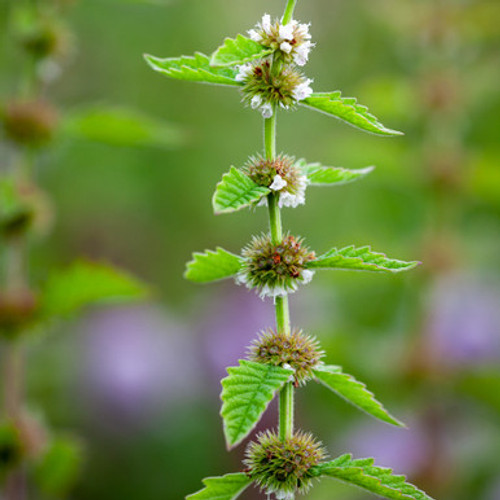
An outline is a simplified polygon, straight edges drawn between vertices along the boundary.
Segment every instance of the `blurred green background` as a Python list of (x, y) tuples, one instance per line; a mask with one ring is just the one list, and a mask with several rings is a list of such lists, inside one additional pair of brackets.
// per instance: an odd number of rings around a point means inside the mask
[[(339, 364), (365, 382), (393, 412), (409, 423), (409, 430), (391, 429), (368, 418), (313, 384), (297, 392), (298, 424), (324, 441), (332, 458), (350, 450), (358, 456), (376, 455), (379, 465), (395, 467), (439, 500), (500, 500), (500, 368), (500, 3), (496, 0), (311, 0), (298, 3), (295, 18), (310, 23), (316, 45), (306, 69), (316, 91), (340, 90), (364, 104), (389, 127), (404, 131), (405, 137), (388, 139), (372, 136), (305, 109), (278, 115), (278, 150), (327, 165), (359, 168), (376, 164), (376, 170), (362, 182), (338, 188), (307, 190), (307, 206), (284, 212), (284, 226), (304, 238), (318, 253), (335, 246), (370, 244), (393, 257), (424, 262), (417, 270), (399, 277), (355, 273), (324, 273), (291, 297), (292, 322), (320, 339), (331, 363)], [(146, 306), (95, 309), (31, 346), (28, 367), (28, 406), (44, 412), (50, 425), (79, 435), (86, 446), (86, 467), (69, 499), (178, 499), (200, 488), (203, 477), (239, 470), (243, 450), (226, 453), (219, 416), (220, 377), (240, 358), (257, 331), (273, 323), (272, 305), (229, 282), (201, 288), (183, 280), (182, 273), (191, 253), (220, 245), (235, 253), (268, 224), (265, 210), (214, 217), (210, 202), (215, 185), (232, 164), (238, 166), (262, 148), (261, 117), (257, 112), (242, 108), (237, 91), (169, 80), (150, 70), (141, 57), (144, 52), (163, 57), (214, 51), (224, 38), (248, 30), (267, 12), (279, 17), (284, 1), (173, 0), (169, 2), (82, 0), (69, 6), (64, 20), (71, 35), (62, 75), (49, 86), (46, 96), (56, 104), (63, 119), (59, 139), (39, 156), (38, 182), (53, 200), (57, 216), (50, 236), (32, 245), (33, 278), (80, 256), (113, 262), (152, 284), (155, 300)], [(95, 110), (126, 106), (154, 118), (152, 146), (133, 139), (102, 143), (71, 129), (72, 119), (90, 106)], [(0, 66), (0, 94), (3, 101), (14, 95), (23, 70), (22, 54), (3, 30)], [(325, 480), (306, 497), (316, 500), (363, 500), (369, 495)], [(274, 426), (274, 406), (261, 426)], [(257, 490), (249, 490), (243, 498), (261, 498)], [(5, 25), (7, 1), (0, 12)], [(6, 160), (8, 145), (0, 149)]]

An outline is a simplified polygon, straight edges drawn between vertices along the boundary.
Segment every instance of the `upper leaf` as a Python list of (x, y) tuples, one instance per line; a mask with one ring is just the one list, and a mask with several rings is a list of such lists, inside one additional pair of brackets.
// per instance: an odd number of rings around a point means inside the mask
[(375, 167), (368, 167), (360, 169), (351, 170), (339, 167), (333, 167), (323, 166), (319, 163), (314, 163), (308, 164), (305, 160), (301, 159), (296, 164), (307, 178), (309, 185), (327, 185), (331, 184), (340, 185), (349, 183), (362, 178), (373, 171)]
[(215, 252), (208, 250), (203, 253), (193, 253), (193, 260), (187, 263), (184, 277), (194, 282), (205, 283), (229, 278), (237, 274), (241, 267), (242, 258), (218, 247)]
[(210, 66), (210, 61), (208, 56), (198, 52), (193, 57), (183, 56), (176, 58), (160, 58), (149, 55), (144, 55), (146, 61), (154, 70), (176, 79), (193, 81), (221, 85), (229, 85), (240, 86), (241, 82), (236, 82), (235, 77), (238, 72), (235, 68), (228, 67), (216, 68)]
[(210, 477), (203, 480), (205, 487), (197, 492), (187, 496), (185, 500), (234, 500), (251, 484), (252, 479), (244, 473), (233, 473), (218, 477)]
[(332, 461), (321, 464), (311, 469), (311, 473), (320, 476), (331, 477), (362, 488), (376, 495), (393, 500), (433, 500), (428, 495), (411, 484), (406, 482), (405, 476), (393, 474), (391, 469), (374, 466), (374, 462), (373, 458), (352, 460), (352, 455), (346, 454)]
[(65, 317), (77, 312), (83, 307), (97, 303), (118, 303), (146, 298), (148, 292), (146, 286), (130, 275), (122, 271), (103, 264), (83, 261), (79, 261), (63, 271), (55, 273), (49, 277), (42, 291), (41, 298), (41, 314), (43, 318)]
[(267, 48), (252, 40), (240, 34), (235, 38), (237, 39), (226, 38), (223, 45), (218, 48), (212, 56), (210, 62), (211, 66), (218, 66), (218, 67), (239, 65), (253, 60), (262, 58), (272, 53), (273, 49)]
[(212, 201), (213, 207), (216, 214), (228, 213), (237, 211), (258, 201), (264, 196), (270, 193), (270, 189), (257, 185), (251, 178), (235, 167), (231, 167), (230, 172), (223, 175), (222, 181), (218, 183)]
[(388, 272), (395, 273), (412, 269), (420, 263), (415, 261), (409, 262), (387, 258), (385, 254), (373, 252), (369, 246), (357, 248), (350, 246), (342, 249), (333, 249), (307, 264), (308, 268), (322, 268), (352, 270), (360, 270), (380, 272)]
[(279, 391), (294, 373), (292, 369), (287, 369), (272, 365), (240, 360), (240, 366), (228, 368), (228, 376), (221, 381), (223, 389), (221, 395), (222, 403), (221, 415), (223, 419), (224, 433), (228, 448), (230, 449), (240, 443), (252, 430), (258, 422), (277, 391)]
[(366, 387), (366, 385), (358, 381), (352, 376), (342, 372), (341, 366), (321, 365), (313, 370), (317, 380), (349, 402), (372, 416), (392, 425), (404, 427), (404, 424), (391, 415), (384, 407)]
[(379, 122), (377, 118), (368, 112), (368, 108), (358, 104), (356, 98), (342, 97), (340, 91), (326, 93), (314, 93), (309, 97), (299, 103), (303, 105), (331, 115), (355, 127), (371, 133), (387, 136), (402, 135), (401, 132), (389, 129)]
[(171, 147), (181, 145), (185, 139), (184, 133), (179, 128), (168, 123), (148, 116), (134, 110), (121, 107), (113, 107), (98, 105), (92, 105), (69, 114), (64, 123), (63, 131), (71, 137), (121, 146), (148, 146)]

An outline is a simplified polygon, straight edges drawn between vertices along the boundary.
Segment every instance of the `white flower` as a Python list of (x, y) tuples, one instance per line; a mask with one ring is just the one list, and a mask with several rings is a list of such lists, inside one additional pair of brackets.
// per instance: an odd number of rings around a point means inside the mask
[(310, 79), (306, 79), (306, 80), (298, 85), (293, 89), (292, 94), (295, 100), (300, 101), (310, 97), (313, 92), (312, 87), (311, 89), (310, 85), (313, 81)]
[(236, 81), (241, 82), (245, 81), (247, 79), (252, 75), (253, 69), (252, 65), (249, 63), (247, 63), (242, 65), (238, 66), (238, 71), (239, 71), (235, 78)]
[(254, 29), (250, 29), (248, 32), (249, 36), (253, 41), (257, 42), (261, 42), (262, 40), (262, 36)]
[(261, 24), (261, 26), (264, 31), (267, 35), (271, 35), (271, 18), (269, 14), (265, 14), (262, 19)]
[(307, 41), (302, 44), (297, 46), (296, 45), (293, 55), (294, 62), (299, 66), (303, 66), (307, 63), (309, 56), (310, 51), (314, 45), (311, 41)]
[(280, 25), (279, 28), (279, 36), (281, 40), (289, 40), (289, 41), (293, 40), (294, 36), (294, 28), (295, 28), (294, 24), (290, 23), (286, 24), (288, 25)]
[(302, 284), (306, 284), (310, 282), (313, 278), (314, 277), (315, 271), (314, 271), (306, 269), (302, 270), (302, 280), (301, 282)]
[(280, 208), (285, 207), (290, 207), (294, 208), (300, 205), (305, 204), (305, 193), (307, 185), (307, 176), (299, 176), (297, 184), (297, 191), (294, 195), (286, 191), (281, 191), (280, 193), (279, 204)]
[(306, 40), (310, 40), (311, 36), (309, 32), (309, 28), (310, 24), (298, 24), (295, 20), (296, 26), (296, 34)]
[(280, 50), (286, 53), (286, 54), (290, 54), (290, 51), (291, 53), (293, 47), (287, 42), (285, 41), (280, 44)]
[(268, 188), (274, 191), (279, 191), (283, 189), (283, 188), (287, 186), (287, 182), (281, 176), (277, 174), (274, 178), (272, 184)]
[(269, 103), (264, 103), (260, 108), (260, 110), (262, 114), (263, 117), (267, 119), (272, 117), (273, 115), (273, 106)]
[(253, 97), (251, 101), (251, 105), (252, 109), (255, 109), (260, 107), (262, 103), (262, 97), (259, 95), (257, 95)]

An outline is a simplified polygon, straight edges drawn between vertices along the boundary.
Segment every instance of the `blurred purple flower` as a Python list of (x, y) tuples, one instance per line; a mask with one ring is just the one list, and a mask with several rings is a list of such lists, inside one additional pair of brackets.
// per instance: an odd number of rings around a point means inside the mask
[(196, 380), (201, 380), (193, 371), (194, 363), (189, 363), (189, 369), (184, 361), (193, 351), (186, 329), (175, 322), (159, 309), (151, 307), (110, 308), (94, 313), (83, 325), (81, 329), (83, 345), (84, 369), (82, 380), (89, 402), (97, 413), (105, 413), (106, 420), (113, 425), (120, 423), (127, 423), (135, 425), (146, 423), (152, 418), (166, 410), (171, 404), (181, 402), (192, 395), (196, 388)]
[(468, 276), (454, 275), (445, 277), (437, 283), (430, 295), (429, 309), (430, 313), (428, 333), (432, 353), (436, 356), (436, 360), (447, 365), (464, 365), (479, 364), (500, 359), (500, 288), (485, 284)]

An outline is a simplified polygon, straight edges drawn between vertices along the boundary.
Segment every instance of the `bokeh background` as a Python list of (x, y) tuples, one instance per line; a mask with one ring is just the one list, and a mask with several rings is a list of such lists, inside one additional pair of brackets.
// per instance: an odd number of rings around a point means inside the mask
[[(395, 257), (424, 262), (417, 270), (399, 277), (341, 272), (324, 273), (291, 297), (292, 322), (320, 339), (330, 363), (339, 364), (366, 383), (393, 412), (407, 422), (410, 429), (393, 429), (373, 421), (313, 383), (297, 392), (298, 425), (317, 434), (334, 457), (350, 450), (358, 457), (375, 456), (379, 465), (392, 466), (440, 500), (500, 500), (500, 367), (500, 3), (496, 0), (311, 0), (298, 3), (296, 18), (309, 22), (316, 46), (306, 69), (316, 91), (340, 90), (367, 105), (388, 127), (405, 131), (405, 137), (390, 139), (367, 135), (326, 116), (303, 109), (278, 116), (278, 150), (324, 164), (354, 168), (376, 165), (376, 171), (361, 182), (339, 188), (309, 189), (307, 206), (284, 212), (284, 226), (303, 236), (318, 253), (335, 246), (368, 244)], [(215, 185), (232, 164), (238, 166), (262, 148), (261, 115), (241, 106), (237, 91), (169, 80), (151, 71), (141, 58), (144, 52), (163, 57), (213, 51), (225, 37), (250, 29), (265, 11), (278, 17), (284, 1), (173, 0), (169, 2), (82, 0), (64, 10), (71, 48), (47, 94), (65, 118), (59, 138), (40, 156), (37, 175), (41, 186), (50, 196), (58, 213), (50, 236), (32, 245), (33, 276), (82, 256), (113, 262), (147, 281), (155, 291), (152, 302), (131, 307), (95, 308), (31, 345), (28, 367), (28, 406), (42, 410), (51, 426), (79, 435), (85, 445), (85, 468), (69, 499), (179, 499), (201, 487), (201, 478), (241, 469), (242, 449), (226, 453), (219, 415), (220, 377), (243, 356), (250, 340), (273, 321), (272, 305), (230, 282), (203, 287), (184, 281), (181, 273), (192, 251), (220, 246), (236, 252), (267, 225), (264, 210), (214, 217), (210, 202)], [(144, 141), (127, 128), (103, 142), (99, 129), (113, 128), (97, 111), (124, 106), (154, 118)], [(23, 68), (17, 47), (4, 30), (1, 40), (0, 91), (3, 100), (14, 94)], [(306, 496), (311, 499), (365, 500), (369, 495), (325, 480)], [(83, 134), (74, 121), (90, 109), (97, 110)], [(262, 426), (274, 426), (275, 406), (267, 412)], [(249, 490), (243, 498), (261, 498), (257, 490)]]

